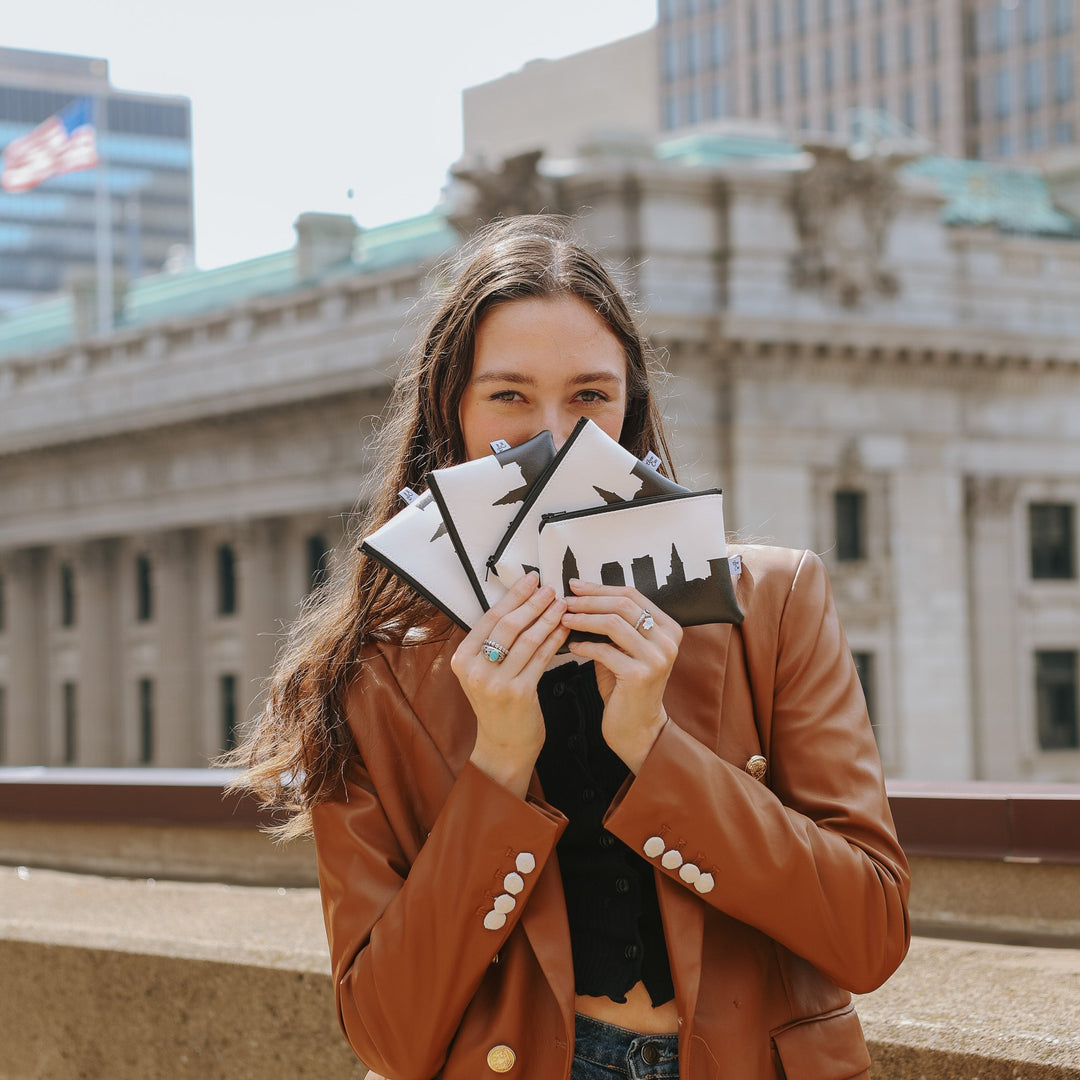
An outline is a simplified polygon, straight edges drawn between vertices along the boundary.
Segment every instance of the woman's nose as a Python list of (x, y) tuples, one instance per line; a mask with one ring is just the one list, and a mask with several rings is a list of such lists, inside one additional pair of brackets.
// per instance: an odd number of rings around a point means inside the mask
[(545, 417), (544, 427), (551, 431), (556, 450), (560, 449), (567, 440), (574, 429), (578, 418), (572, 415), (559, 413)]

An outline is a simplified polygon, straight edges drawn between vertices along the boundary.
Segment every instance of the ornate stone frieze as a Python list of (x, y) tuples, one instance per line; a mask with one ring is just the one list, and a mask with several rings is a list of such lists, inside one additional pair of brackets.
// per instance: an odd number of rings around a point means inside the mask
[(887, 232), (898, 211), (899, 185), (895, 172), (905, 159), (884, 153), (854, 158), (847, 147), (816, 145), (806, 147), (814, 154), (815, 164), (795, 178), (792, 205), (800, 247), (791, 264), (792, 287), (822, 291), (846, 308), (857, 307), (867, 295), (893, 296), (899, 291), (899, 280), (883, 263)]
[(1010, 514), (1016, 502), (1021, 482), (1017, 477), (967, 475), (965, 479), (965, 502), (969, 516), (1000, 516)]

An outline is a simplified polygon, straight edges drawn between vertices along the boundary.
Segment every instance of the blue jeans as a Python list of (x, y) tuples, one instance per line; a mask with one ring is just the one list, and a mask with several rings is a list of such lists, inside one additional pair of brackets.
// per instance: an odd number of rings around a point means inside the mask
[(577, 1014), (575, 1025), (575, 1049), (570, 1080), (678, 1080), (679, 1075), (677, 1034), (645, 1035)]

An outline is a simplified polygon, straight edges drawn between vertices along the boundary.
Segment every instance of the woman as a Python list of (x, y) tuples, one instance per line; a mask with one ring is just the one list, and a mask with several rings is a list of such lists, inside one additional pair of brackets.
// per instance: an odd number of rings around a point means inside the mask
[[(273, 676), (268, 708), (245, 749), (249, 781), (264, 798), (294, 813), (286, 832), (314, 832), (340, 1021), (358, 1057), (393, 1080), (477, 1078), (498, 1073), (557, 1080), (617, 1075), (836, 1080), (864, 1075), (870, 1063), (848, 991), (867, 992), (890, 976), (908, 947), (907, 866), (895, 836), (864, 701), (820, 560), (807, 552), (744, 546), (737, 588), (744, 624), (681, 628), (632, 588), (577, 582), (566, 600), (526, 575), (467, 634), (449, 624), (409, 589), (359, 552), (298, 624)], [(640, 458), (654, 450), (672, 468), (652, 386), (647, 347), (611, 277), (556, 219), (522, 217), (493, 226), (468, 248), (397, 383), (382, 441), (381, 481), (363, 533), (391, 517), (401, 488), (421, 489), (426, 472), (486, 454), (495, 438), (515, 445), (547, 428), (559, 446), (584, 415)], [(578, 664), (553, 665), (571, 629), (603, 636), (567, 646)]]

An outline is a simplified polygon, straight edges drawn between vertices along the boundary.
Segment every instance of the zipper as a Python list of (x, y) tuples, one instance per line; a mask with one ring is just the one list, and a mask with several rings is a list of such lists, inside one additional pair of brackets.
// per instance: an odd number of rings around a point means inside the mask
[(695, 492), (681, 492), (656, 495), (585, 509), (548, 513), (541, 516), (540, 528), (549, 523), (592, 516), (654, 504), (669, 502), (707, 495), (722, 495), (722, 489), (716, 488)]

